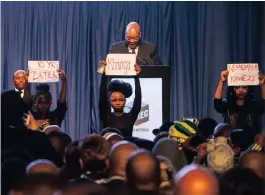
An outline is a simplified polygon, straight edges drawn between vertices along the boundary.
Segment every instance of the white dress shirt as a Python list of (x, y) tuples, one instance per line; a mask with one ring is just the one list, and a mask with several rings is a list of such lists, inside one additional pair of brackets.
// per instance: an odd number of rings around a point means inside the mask
[[(137, 56), (138, 52), (139, 47), (136, 47), (135, 49), (135, 53)], [(132, 49), (128, 47), (129, 52), (132, 53), (133, 50)]]
[[(24, 96), (24, 89), (20, 91), (22, 91), (22, 93), (20, 94), (22, 99)], [(16, 90), (18, 93), (19, 90), (15, 88), (15, 92)]]

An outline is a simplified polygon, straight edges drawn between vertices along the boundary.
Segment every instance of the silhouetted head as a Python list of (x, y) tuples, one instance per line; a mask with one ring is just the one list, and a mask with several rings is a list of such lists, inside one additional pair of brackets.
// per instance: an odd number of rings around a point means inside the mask
[(32, 175), (27, 175), (19, 184), (14, 187), (10, 194), (11, 195), (17, 195), (21, 194), (26, 195), (42, 195), (47, 194), (45, 195), (52, 194), (60, 194), (61, 183), (58, 176), (49, 174), (30, 174)]
[(139, 148), (134, 144), (127, 141), (120, 141), (112, 146), (110, 153), (110, 172), (111, 176), (119, 176), (125, 178), (126, 178), (126, 174), (125, 171), (127, 162), (131, 154)]
[(265, 179), (265, 154), (261, 152), (253, 150), (246, 152), (241, 156), (239, 165), (244, 168), (249, 168), (253, 170), (259, 177)]
[(221, 195), (255, 195), (263, 195), (263, 184), (262, 179), (257, 176), (251, 169), (239, 168), (235, 168), (226, 172), (220, 179), (220, 181)]
[(129, 48), (134, 49), (137, 47), (140, 41), (141, 37), (141, 33), (139, 24), (135, 22), (130, 22), (127, 26), (126, 28), (125, 35), (126, 40), (128, 44)]
[(194, 164), (190, 164), (181, 169), (176, 175), (175, 178), (175, 186), (174, 195), (195, 195), (193, 194), (200, 195), (219, 195), (219, 187), (218, 180), (213, 173), (209, 170), (203, 167)]
[(132, 94), (132, 86), (128, 83), (118, 80), (112, 80), (108, 85), (109, 99), (111, 106), (114, 110), (116, 112), (123, 112), (124, 107), (126, 103), (126, 98), (129, 98)]
[(147, 151), (142, 149), (139, 149), (132, 153), (132, 154), (127, 163), (126, 169), (127, 181), (128, 185), (131, 189), (138, 190), (151, 191), (156, 192), (159, 190), (161, 179), (160, 163), (156, 156), (150, 152)]
[(84, 139), (80, 149), (81, 153), (81, 168), (82, 166), (84, 172), (90, 171), (92, 174), (96, 174), (100, 175), (105, 173), (109, 166), (109, 156), (110, 146), (109, 142), (102, 137), (103, 136), (95, 135), (89, 135)]
[(51, 161), (44, 159), (38, 159), (28, 164), (26, 168), (26, 173), (29, 174), (43, 174), (41, 173), (50, 174), (59, 175), (59, 170), (56, 165), (51, 162)]
[(199, 132), (200, 135), (206, 139), (210, 137), (214, 132), (215, 127), (217, 126), (217, 122), (214, 119), (210, 118), (201, 118), (203, 119), (199, 120), (198, 126)]

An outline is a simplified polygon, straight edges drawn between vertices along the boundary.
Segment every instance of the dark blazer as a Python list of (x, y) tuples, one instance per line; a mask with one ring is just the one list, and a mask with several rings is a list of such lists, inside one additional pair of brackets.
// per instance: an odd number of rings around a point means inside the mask
[(125, 181), (123, 180), (118, 179), (114, 179), (112, 180), (107, 183), (103, 184), (103, 186), (105, 186), (109, 191), (111, 195), (127, 195), (128, 193), (128, 189)]
[(12, 126), (21, 128), (24, 127), (23, 121), (22, 119), (23, 113), (27, 113), (29, 109), (25, 103), (24, 103), (22, 98), (20, 96), (19, 92), (18, 92), (14, 90), (10, 90), (3, 92), (1, 95), (1, 120), (2, 122), (1, 127)]
[[(155, 44), (141, 40), (139, 44), (138, 52), (137, 57), (137, 64), (140, 65), (163, 65), (163, 64), (157, 52), (157, 48)], [(120, 41), (122, 42), (118, 42), (114, 43), (110, 46), (109, 53), (121, 53), (128, 54), (130, 53), (128, 47), (128, 45), (126, 41)]]

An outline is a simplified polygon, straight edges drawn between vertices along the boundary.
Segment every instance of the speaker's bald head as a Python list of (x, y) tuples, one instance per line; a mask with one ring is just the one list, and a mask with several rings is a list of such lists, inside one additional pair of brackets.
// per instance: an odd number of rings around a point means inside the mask
[(134, 33), (139, 34), (140, 32), (140, 27), (138, 23), (134, 22), (130, 22), (127, 26), (126, 29), (126, 33), (131, 33), (129, 34)]
[(214, 174), (207, 169), (203, 167), (198, 166), (194, 164), (183, 167), (176, 175), (175, 178), (175, 186), (174, 195), (195, 195), (193, 194), (200, 195), (218, 195), (219, 193), (219, 186), (218, 181)]
[(252, 150), (252, 151), (245, 152), (241, 157), (240, 160), (240, 166), (244, 168), (249, 168), (253, 170), (259, 177), (264, 178), (265, 178), (265, 154), (261, 152)]

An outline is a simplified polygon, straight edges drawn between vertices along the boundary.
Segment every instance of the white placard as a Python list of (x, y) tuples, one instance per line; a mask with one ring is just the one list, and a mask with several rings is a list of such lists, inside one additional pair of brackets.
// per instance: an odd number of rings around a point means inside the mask
[[(159, 128), (162, 124), (163, 119), (162, 100), (162, 78), (140, 78), (141, 89), (142, 93), (142, 107), (137, 119), (133, 128), (133, 136), (153, 141), (155, 137), (152, 133), (153, 129)], [(133, 93), (131, 97), (127, 99), (124, 111), (129, 112), (133, 105), (135, 94), (135, 83), (133, 78), (113, 78), (126, 82), (130, 83), (133, 89)]]
[(136, 54), (108, 54), (106, 59), (107, 65), (105, 69), (105, 73), (106, 75), (121, 76), (127, 76), (136, 75), (135, 67), (136, 61)]
[(59, 66), (59, 61), (28, 61), (29, 77), (28, 81), (31, 83), (43, 83), (54, 82), (58, 82), (59, 80), (59, 76), (58, 72)]
[(258, 64), (250, 63), (247, 63), (243, 64), (227, 64), (227, 70), (229, 71), (228, 80), (228, 86), (239, 86), (258, 85), (259, 83), (259, 69)]

